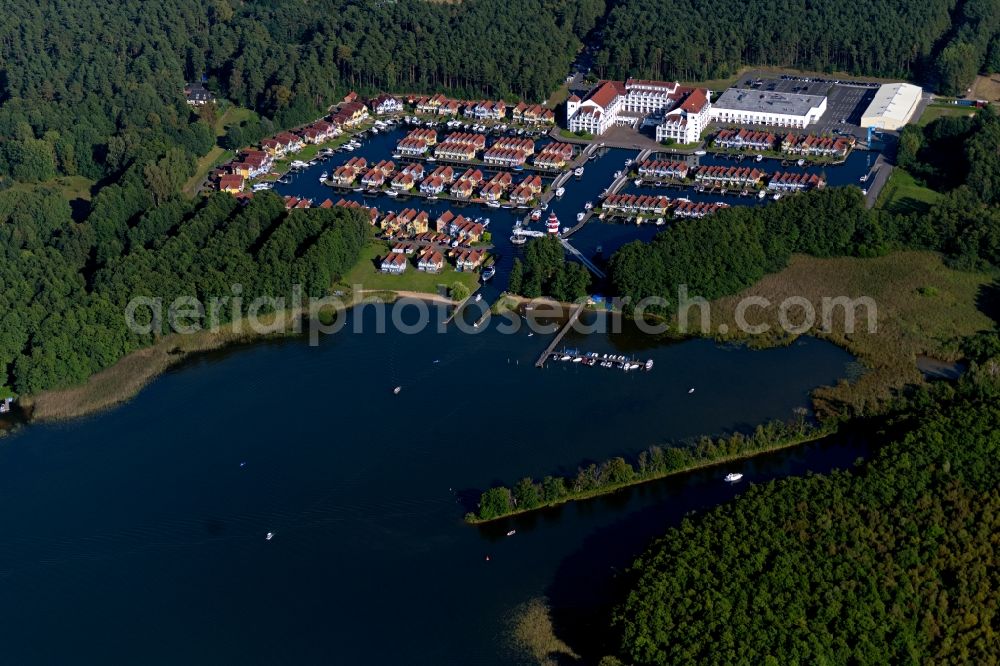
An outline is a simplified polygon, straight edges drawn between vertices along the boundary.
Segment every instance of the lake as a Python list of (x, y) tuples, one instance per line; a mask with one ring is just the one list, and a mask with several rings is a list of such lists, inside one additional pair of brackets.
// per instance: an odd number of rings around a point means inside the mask
[[(771, 418), (790, 419), (814, 387), (845, 377), (852, 357), (828, 343), (806, 338), (788, 347), (756, 351), (699, 340), (656, 346), (630, 335), (571, 337), (566, 342), (593, 351), (623, 350), (656, 360), (652, 373), (626, 373), (562, 364), (533, 368), (547, 336), (502, 335), (493, 327), (471, 336), (451, 327), (445, 332), (339, 334), (309, 348), (304, 338), (285, 339), (202, 356), (163, 376), (121, 408), (72, 422), (29, 426), (0, 442), (0, 621), (7, 664), (128, 663), (373, 663), (520, 663), (507, 638), (511, 611), (531, 597), (549, 595), (560, 620), (605, 602), (613, 577), (654, 536), (687, 512), (723, 502), (755, 482), (850, 464), (864, 449), (850, 440), (824, 442), (638, 487), (622, 493), (479, 528), (461, 521), (483, 488), (529, 476), (574, 472), (578, 464), (620, 454), (631, 458), (649, 445), (744, 429)], [(747, 475), (740, 485), (723, 484), (722, 474), (737, 470)], [(370, 309), (350, 315), (369, 327), (375, 316)]]

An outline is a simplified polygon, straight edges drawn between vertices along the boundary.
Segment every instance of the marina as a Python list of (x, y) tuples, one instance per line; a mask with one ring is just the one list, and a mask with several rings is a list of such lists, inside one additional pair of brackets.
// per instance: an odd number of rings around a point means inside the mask
[(644, 360), (621, 354), (600, 354), (596, 352), (581, 352), (580, 350), (563, 348), (562, 350), (551, 352), (549, 357), (551, 361), (575, 363), (581, 363), (585, 366), (621, 370), (626, 372), (640, 370), (649, 371), (653, 369), (654, 363), (652, 359)]

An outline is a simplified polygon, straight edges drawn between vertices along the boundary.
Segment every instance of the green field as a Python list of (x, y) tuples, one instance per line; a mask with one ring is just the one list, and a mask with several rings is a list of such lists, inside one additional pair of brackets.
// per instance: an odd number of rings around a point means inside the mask
[(941, 198), (941, 194), (936, 191), (919, 184), (908, 172), (900, 168), (895, 168), (879, 197), (877, 206), (888, 211), (896, 213), (924, 212)]
[(69, 201), (80, 199), (88, 201), (91, 199), (91, 189), (95, 182), (81, 176), (66, 176), (39, 183), (16, 182), (11, 185), (11, 190), (24, 192), (48, 190), (57, 190)]
[(943, 117), (957, 117), (970, 116), (975, 113), (975, 109), (949, 104), (932, 104), (927, 106), (916, 124), (922, 128), (937, 119)]
[(352, 289), (358, 284), (362, 290), (409, 291), (432, 294), (442, 294), (442, 286), (449, 287), (456, 282), (461, 282), (471, 291), (475, 290), (480, 275), (476, 272), (458, 272), (446, 261), (444, 271), (433, 275), (416, 269), (416, 255), (408, 256), (409, 266), (402, 275), (382, 274), (376, 264), (377, 259), (384, 257), (389, 250), (388, 245), (380, 242), (372, 245), (364, 252), (358, 263), (339, 285), (346, 289)]

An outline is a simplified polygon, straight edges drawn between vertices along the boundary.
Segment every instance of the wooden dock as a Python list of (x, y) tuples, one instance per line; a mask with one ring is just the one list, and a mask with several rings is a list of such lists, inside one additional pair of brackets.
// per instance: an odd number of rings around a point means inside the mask
[(553, 350), (561, 341), (570, 328), (576, 323), (585, 307), (582, 303), (577, 305), (564, 325), (558, 332), (536, 361), (535, 366), (540, 368), (544, 367), (546, 360), (550, 357)]

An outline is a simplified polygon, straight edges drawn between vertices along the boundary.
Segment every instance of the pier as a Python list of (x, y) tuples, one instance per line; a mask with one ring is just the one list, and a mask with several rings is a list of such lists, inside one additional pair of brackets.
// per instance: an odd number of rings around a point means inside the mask
[(575, 306), (570, 316), (564, 325), (553, 338), (550, 343), (541, 354), (535, 364), (536, 367), (544, 367), (545, 363), (550, 357), (554, 349), (561, 341), (565, 335), (576, 322), (579, 318), (585, 306), (582, 303)]
[(606, 278), (606, 274), (594, 264), (591, 260), (586, 257), (565, 238), (560, 238), (560, 241), (566, 251), (568, 252), (595, 276), (601, 279)]

